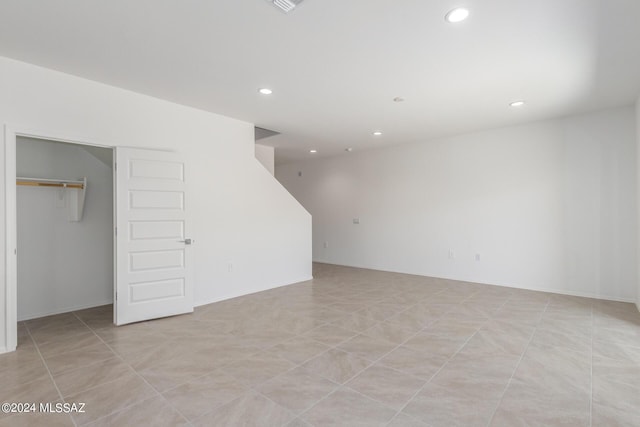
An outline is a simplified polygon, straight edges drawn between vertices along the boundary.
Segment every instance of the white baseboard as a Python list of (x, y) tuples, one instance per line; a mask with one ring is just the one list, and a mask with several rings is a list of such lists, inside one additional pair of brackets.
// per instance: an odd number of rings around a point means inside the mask
[(239, 297), (253, 294), (269, 290), (291, 285), (311, 280), (314, 278), (311, 276), (309, 276), (283, 284), (268, 287), (264, 288), (258, 288), (250, 289), (242, 293), (226, 295), (218, 297), (211, 299), (198, 301), (194, 302), (194, 306), (197, 307), (235, 298)]
[(7, 346), (4, 346), (0, 347), (0, 354), (13, 352), (14, 351), (16, 350), (16, 347), (10, 348), (5, 347)]
[(314, 260), (313, 262), (344, 267), (348, 267), (378, 271), (403, 274), (440, 279), (494, 286), (542, 292), (557, 294), (603, 300), (630, 303), (635, 303), (640, 312), (640, 302), (632, 298), (624, 298), (600, 294), (585, 292), (562, 290), (551, 288), (524, 286), (509, 284), (502, 284), (483, 282), (479, 282), (453, 277), (431, 276), (410, 272), (406, 272), (390, 270), (377, 269), (369, 267), (354, 265), (340, 264)]
[(85, 304), (82, 305), (63, 308), (58, 309), (39, 313), (34, 313), (19, 317), (17, 321), (23, 321), (53, 315), (66, 313), (100, 306), (104, 305), (113, 304), (113, 300), (112, 299), (108, 301), (102, 301)]
[(493, 284), (487, 283), (489, 285), (504, 287), (510, 287), (508, 288), (536, 291), (561, 295), (573, 296), (594, 299), (610, 301), (629, 303), (633, 303), (634, 299), (616, 297), (606, 295), (572, 291), (554, 289), (552, 288), (544, 288), (524, 287), (508, 285), (497, 284)]

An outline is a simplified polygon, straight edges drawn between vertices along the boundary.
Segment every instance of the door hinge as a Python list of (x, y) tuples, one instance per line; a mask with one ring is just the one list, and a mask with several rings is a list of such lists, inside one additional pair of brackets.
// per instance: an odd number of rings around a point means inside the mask
[(117, 227), (114, 227), (115, 231), (115, 235), (117, 236)]
[(115, 295), (115, 299), (117, 302), (118, 298), (118, 294), (116, 291)]
[(117, 171), (117, 163), (118, 162), (114, 163), (114, 170)]

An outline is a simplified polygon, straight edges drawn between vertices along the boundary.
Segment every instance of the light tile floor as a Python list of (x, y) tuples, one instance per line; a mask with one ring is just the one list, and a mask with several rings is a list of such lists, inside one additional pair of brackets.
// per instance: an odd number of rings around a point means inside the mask
[(19, 350), (0, 356), (0, 402), (85, 402), (85, 414), (0, 414), (0, 426), (42, 425), (223, 426), (537, 426), (640, 426), (640, 315), (634, 305), (423, 277), (319, 264), (314, 266), (314, 280), (197, 308), (193, 314), (119, 327), (112, 326), (112, 306), (107, 306), (23, 322), (19, 326)]

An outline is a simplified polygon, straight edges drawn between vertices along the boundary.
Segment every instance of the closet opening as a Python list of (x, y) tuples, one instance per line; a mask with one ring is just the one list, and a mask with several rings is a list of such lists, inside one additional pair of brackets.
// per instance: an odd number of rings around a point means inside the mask
[(16, 219), (17, 255), (17, 321), (21, 322), (57, 314), (73, 312), (94, 307), (104, 307), (103, 314), (113, 316), (114, 280), (114, 193), (113, 148), (63, 142), (16, 135)]

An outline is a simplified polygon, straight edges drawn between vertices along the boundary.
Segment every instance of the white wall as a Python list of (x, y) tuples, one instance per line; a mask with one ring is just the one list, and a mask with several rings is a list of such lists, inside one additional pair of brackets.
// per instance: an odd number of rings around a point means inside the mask
[(18, 319), (22, 320), (112, 303), (113, 297), (113, 180), (110, 149), (103, 149), (109, 159), (106, 163), (93, 156), (79, 145), (67, 144), (18, 137), (17, 146), (17, 175), (23, 177), (66, 179), (74, 180), (86, 177), (88, 182), (82, 221), (74, 222), (69, 221), (69, 205), (63, 189), (17, 186), (18, 280)]
[[(630, 107), (569, 118), (440, 139), (423, 143), (357, 152), (336, 157), (278, 166), (276, 176), (313, 216), (313, 256), (316, 261), (478, 282), (632, 301), (636, 294), (636, 159), (634, 110)], [(360, 225), (353, 224), (353, 218), (359, 218)], [(448, 259), (450, 249), (455, 259)]]
[[(637, 195), (638, 199), (637, 212), (638, 221), (640, 222), (640, 95), (637, 100), (635, 109), (636, 113), (636, 139), (637, 161), (638, 168)], [(639, 272), (637, 284), (636, 305), (639, 311), (640, 309), (640, 270)], [(637, 265), (640, 266), (640, 225), (638, 228), (638, 235), (637, 239), (638, 245), (638, 254)]]
[[(173, 149), (184, 153), (190, 170), (188, 188), (194, 213), (195, 244), (195, 299), (198, 305), (311, 278), (311, 217), (254, 157), (254, 129), (252, 124), (194, 109), (5, 58), (0, 58), (0, 123), (64, 135), (76, 139), (104, 145)], [(0, 288), (0, 352), (5, 342), (5, 284), (3, 273)], [(5, 223), (4, 150), (0, 155), (0, 223)], [(5, 229), (0, 227), (0, 241), (4, 241)], [(5, 259), (4, 244), (0, 249), (0, 259)]]
[(258, 161), (272, 174), (270, 175), (275, 175), (275, 151), (274, 147), (272, 147), (255, 143), (255, 156)]

